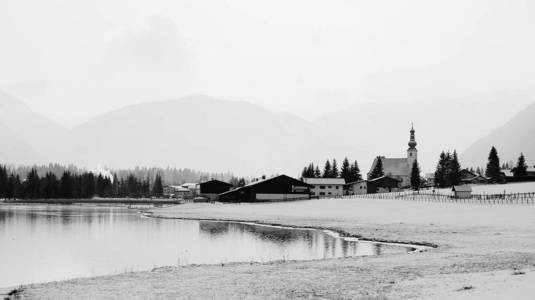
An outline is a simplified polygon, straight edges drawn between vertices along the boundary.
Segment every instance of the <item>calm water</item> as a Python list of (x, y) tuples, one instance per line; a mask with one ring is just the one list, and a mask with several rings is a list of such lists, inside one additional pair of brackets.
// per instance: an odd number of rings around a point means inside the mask
[(144, 217), (136, 211), (124, 207), (36, 205), (0, 205), (0, 287), (30, 283), (118, 273), (129, 271), (149, 270), (159, 266), (257, 261), (262, 262), (281, 259), (302, 260), (401, 252), (408, 252), (410, 248), (366, 242), (347, 241), (318, 230), (289, 229), (236, 223), (157, 219)]

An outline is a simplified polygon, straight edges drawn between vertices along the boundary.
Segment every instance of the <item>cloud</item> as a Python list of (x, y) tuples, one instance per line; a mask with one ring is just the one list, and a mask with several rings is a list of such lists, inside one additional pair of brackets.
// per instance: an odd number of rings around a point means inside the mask
[(190, 67), (189, 56), (186, 44), (183, 39), (179, 34), (176, 24), (172, 19), (161, 15), (151, 15), (142, 26), (124, 29), (118, 31), (111, 35), (107, 44), (107, 49), (110, 59), (120, 64), (132, 64), (168, 69), (173, 69), (176, 71), (189, 71)]

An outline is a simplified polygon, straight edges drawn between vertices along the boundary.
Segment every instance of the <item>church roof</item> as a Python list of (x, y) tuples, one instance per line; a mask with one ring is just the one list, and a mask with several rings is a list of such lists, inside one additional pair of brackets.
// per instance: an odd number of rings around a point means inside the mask
[[(406, 176), (410, 175), (411, 169), (407, 158), (389, 158), (381, 157), (382, 166), (385, 175), (401, 176)], [(374, 169), (377, 162), (377, 157), (373, 163), (370, 172)]]

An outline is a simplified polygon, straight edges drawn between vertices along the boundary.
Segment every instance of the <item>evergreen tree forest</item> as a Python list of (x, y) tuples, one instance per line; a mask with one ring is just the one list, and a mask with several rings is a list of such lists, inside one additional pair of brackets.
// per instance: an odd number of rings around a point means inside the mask
[(357, 181), (362, 179), (357, 161), (350, 163), (348, 158), (346, 156), (342, 162), (342, 163), (339, 171), (338, 166), (336, 159), (326, 161), (323, 167), (323, 172), (320, 171), (320, 167), (311, 162), (308, 166), (304, 167), (301, 173), (301, 178), (341, 178), (345, 179), (346, 183)]
[(88, 172), (73, 172), (67, 169), (59, 176), (50, 171), (40, 176), (36, 168), (31, 168), (27, 174), (23, 177), (12, 170), (9, 170), (6, 166), (0, 165), (0, 198), (15, 199), (13, 198), (26, 199), (89, 199), (94, 197), (125, 198), (159, 197), (163, 195), (163, 185), (161, 175), (157, 174), (154, 178), (138, 178), (132, 174), (120, 179), (116, 175), (110, 176)]
[(453, 153), (448, 151), (446, 152), (442, 151), (440, 155), (439, 161), (435, 173), (435, 186), (440, 188), (449, 187), (460, 184), (461, 180), (461, 172), (460, 174), (461, 167), (458, 158), (457, 152), (454, 149)]

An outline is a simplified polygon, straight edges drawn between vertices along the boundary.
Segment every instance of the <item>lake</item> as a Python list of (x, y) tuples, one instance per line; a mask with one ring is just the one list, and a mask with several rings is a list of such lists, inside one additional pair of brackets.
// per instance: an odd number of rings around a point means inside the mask
[(0, 204), (0, 288), (23, 284), (120, 273), (132, 271), (144, 271), (163, 266), (175, 266), (193, 264), (218, 264), (232, 262), (264, 262), (276, 260), (306, 260), (367, 255), (379, 255), (385, 253), (406, 253), (414, 249), (403, 246), (343, 239), (323, 230), (295, 229), (238, 223), (149, 218), (137, 211), (126, 207), (117, 207), (81, 205), (14, 205)]

